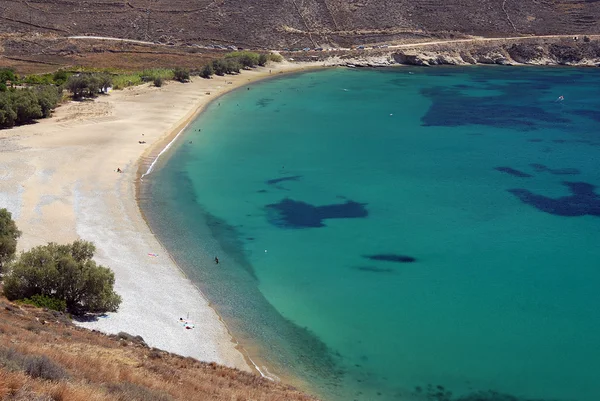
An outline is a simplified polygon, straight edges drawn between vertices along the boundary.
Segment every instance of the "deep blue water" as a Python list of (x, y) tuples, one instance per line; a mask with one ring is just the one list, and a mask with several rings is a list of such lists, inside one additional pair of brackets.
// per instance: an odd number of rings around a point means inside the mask
[(520, 400), (599, 401), (597, 378), (600, 367), (600, 187), (600, 96), (600, 72), (594, 69), (438, 67), (429, 69), (352, 70), (336, 69), (278, 78), (230, 93), (214, 103), (193, 123), (160, 168), (146, 179), (141, 204), (154, 231), (186, 272), (200, 286), (251, 356), (274, 375), (299, 379), (300, 385), (328, 400), (513, 401)]

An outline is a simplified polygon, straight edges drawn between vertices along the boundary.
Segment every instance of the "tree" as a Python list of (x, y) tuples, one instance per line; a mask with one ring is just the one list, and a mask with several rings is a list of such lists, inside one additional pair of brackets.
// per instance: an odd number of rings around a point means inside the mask
[(236, 59), (229, 58), (231, 59), (226, 59), (226, 73), (231, 74), (235, 74), (239, 73), (242, 68), (243, 68), (239, 61)]
[(91, 242), (79, 240), (71, 244), (61, 245), (54, 243), (36, 247), (27, 252), (22, 253), (17, 260), (12, 263), (4, 281), (4, 293), (9, 300), (16, 300), (30, 298), (39, 295), (65, 301), (67, 309), (72, 314), (99, 313), (117, 310), (122, 298), (114, 292), (114, 274), (109, 268), (96, 264), (92, 259), (96, 247)]
[(59, 91), (58, 87), (52, 86), (43, 86), (36, 88), (36, 93), (39, 105), (40, 105), (42, 113), (42, 117), (46, 118), (51, 116), (52, 112), (57, 105), (60, 100), (62, 90)]
[(107, 91), (110, 86), (111, 88), (113, 84), (111, 75), (107, 74), (108, 73), (104, 73), (97, 76), (98, 81), (98, 85), (102, 92), (106, 92)]
[(26, 89), (24, 90), (19, 90), (9, 93), (12, 95), (13, 109), (16, 111), (17, 115), (16, 123), (21, 124), (29, 123), (36, 119), (43, 117), (42, 108), (35, 93), (32, 90)]
[(16, 252), (17, 243), (17, 239), (21, 236), (21, 232), (17, 228), (16, 224), (12, 218), (12, 215), (5, 207), (0, 210), (0, 272), (3, 272), (5, 265), (13, 259)]
[(11, 68), (4, 68), (0, 69), (0, 81), (1, 83), (5, 83), (9, 80), (13, 84), (16, 80), (16, 75), (14, 74), (14, 70)]
[(112, 84), (112, 79), (107, 74), (103, 74), (103, 76), (99, 76), (92, 74), (81, 74), (70, 76), (66, 83), (66, 89), (73, 93), (73, 99), (92, 98), (97, 96), (101, 89), (105, 89), (104, 85), (109, 86)]
[(13, 127), (17, 118), (17, 114), (14, 109), (11, 94), (8, 92), (0, 92), (0, 127)]
[(173, 70), (174, 75), (174, 79), (180, 82), (184, 83), (189, 81), (190, 77), (189, 70), (182, 68), (178, 67)]
[(251, 68), (255, 67), (259, 62), (259, 54), (254, 52), (246, 51), (235, 51), (227, 54), (225, 57), (227, 59), (237, 59), (240, 64), (244, 67)]
[(79, 99), (85, 97), (85, 93), (88, 87), (88, 80), (85, 75), (73, 75), (67, 80), (66, 85), (66, 89), (70, 91), (73, 95), (73, 99)]
[(225, 62), (221, 59), (216, 59), (218, 60), (213, 60), (212, 64), (212, 68), (213, 68), (215, 74), (221, 76), (225, 75), (227, 72), (227, 66)]
[(66, 71), (62, 70), (57, 70), (53, 75), (53, 80), (55, 84), (55, 85), (59, 86), (64, 84), (67, 80), (69, 76), (68, 75)]
[(265, 54), (263, 53), (259, 55), (258, 61), (258, 65), (260, 66), (264, 66), (266, 65), (268, 61), (268, 56)]
[(200, 72), (200, 76), (203, 78), (207, 79), (211, 77), (214, 73), (214, 71), (212, 65), (208, 64), (204, 66)]

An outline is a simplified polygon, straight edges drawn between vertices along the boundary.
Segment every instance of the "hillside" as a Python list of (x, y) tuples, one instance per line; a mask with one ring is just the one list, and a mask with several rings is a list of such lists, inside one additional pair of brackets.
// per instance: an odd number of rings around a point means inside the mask
[(428, 37), (454, 37), (461, 34), (489, 36), (592, 33), (600, 33), (600, 2), (591, 0), (312, 0), (231, 0), (91, 0), (83, 2), (76, 0), (1, 0), (0, 5), (0, 33), (37, 32), (62, 36), (87, 34), (173, 43), (202, 44), (214, 43), (274, 48), (333, 45), (342, 46)]
[(0, 399), (14, 401), (80, 400), (149, 401), (167, 401), (171, 400), (236, 401), (253, 400), (274, 401), (291, 400), (304, 401), (315, 400), (290, 387), (278, 384), (252, 374), (171, 354), (147, 347), (141, 338), (135, 338), (124, 333), (117, 336), (110, 336), (76, 327), (63, 314), (12, 304), (2, 297), (0, 303)]

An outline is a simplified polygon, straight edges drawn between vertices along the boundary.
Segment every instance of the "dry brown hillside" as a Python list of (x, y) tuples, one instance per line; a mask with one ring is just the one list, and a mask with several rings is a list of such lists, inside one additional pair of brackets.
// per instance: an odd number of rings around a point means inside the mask
[(390, 41), (404, 38), (413, 39), (425, 36), (446, 36), (460, 34), (494, 36), (540, 34), (553, 34), (600, 33), (600, 2), (593, 0), (260, 0), (87, 0), (0, 0), (0, 33), (17, 32), (37, 32), (62, 36), (85, 34), (177, 43), (198, 44), (214, 43), (277, 48), (333, 44), (346, 45)]
[(201, 400), (251, 401), (315, 400), (290, 387), (271, 382), (256, 375), (167, 353), (159, 350), (149, 348), (140, 340), (124, 334), (120, 336), (108, 336), (76, 327), (62, 314), (10, 303), (4, 298), (0, 298), (0, 399), (15, 401), (98, 401), (103, 400), (136, 401)]

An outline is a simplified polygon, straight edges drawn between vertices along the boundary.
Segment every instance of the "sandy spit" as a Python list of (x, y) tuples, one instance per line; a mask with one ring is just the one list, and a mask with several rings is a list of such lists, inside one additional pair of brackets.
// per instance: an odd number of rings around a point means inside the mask
[[(183, 84), (171, 82), (160, 88), (146, 85), (115, 92), (88, 102), (72, 102), (58, 108), (53, 117), (36, 124), (0, 131), (0, 206), (11, 210), (23, 235), (18, 246), (23, 250), (49, 242), (66, 243), (79, 238), (93, 241), (97, 246), (96, 261), (114, 270), (116, 278), (116, 291), (124, 298), (119, 311), (79, 325), (107, 333), (125, 332), (142, 336), (148, 345), (179, 354), (246, 370), (252, 370), (222, 321), (205, 298), (177, 267), (146, 225), (136, 202), (136, 183), (141, 172), (161, 150), (206, 104), (228, 91), (257, 80), (316, 67), (308, 64), (283, 63), (245, 72), (236, 76), (218, 77), (208, 80), (195, 77), (191, 83)], [(178, 320), (187, 317), (196, 324), (194, 329), (186, 329)]]

